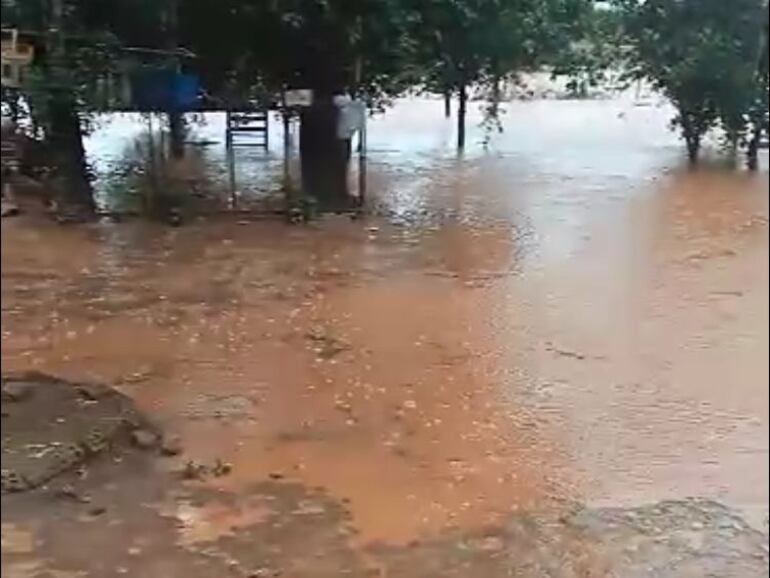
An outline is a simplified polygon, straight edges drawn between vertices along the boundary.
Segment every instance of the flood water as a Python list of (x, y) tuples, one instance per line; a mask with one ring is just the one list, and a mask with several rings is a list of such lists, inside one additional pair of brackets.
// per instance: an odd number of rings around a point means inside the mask
[[(692, 173), (683, 164), (683, 149), (667, 126), (672, 111), (658, 102), (639, 107), (633, 100), (517, 102), (506, 107), (503, 132), (485, 146), (476, 106), (470, 119), (470, 148), (460, 157), (453, 149), (453, 120), (444, 120), (441, 101), (404, 100), (369, 125), (369, 216), (358, 221), (328, 216), (308, 226), (291, 226), (265, 218), (218, 215), (194, 220), (177, 229), (137, 221), (65, 228), (24, 217), (2, 222), (2, 359), (4, 370), (37, 370), (117, 384), (167, 429), (180, 433), (188, 458), (231, 462), (232, 475), (206, 482), (237, 493), (270, 476), (322, 487), (349, 506), (361, 539), (403, 543), (450, 526), (478, 526), (518, 509), (575, 501), (598, 505), (635, 505), (670, 498), (705, 496), (738, 508), (757, 528), (766, 529), (768, 494), (768, 158), (755, 176), (710, 165)], [(268, 154), (249, 148), (238, 152), (238, 189), (244, 201), (264, 195), (281, 175), (279, 131)], [(103, 182), (127, 149), (122, 136), (139, 134), (142, 124), (123, 117), (101, 126), (88, 144)], [(221, 143), (199, 149), (205, 173), (217, 190), (227, 187), (221, 118), (211, 115), (195, 134)], [(207, 521), (207, 532), (230, 531)]]

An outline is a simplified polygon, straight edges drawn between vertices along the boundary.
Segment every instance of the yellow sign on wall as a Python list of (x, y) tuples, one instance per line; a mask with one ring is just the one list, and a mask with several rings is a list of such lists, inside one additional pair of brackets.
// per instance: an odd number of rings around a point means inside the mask
[(34, 56), (34, 47), (30, 44), (18, 40), (18, 31), (14, 29), (2, 29), (2, 56), (1, 60), (2, 68), (2, 86), (7, 87), (16, 88), (20, 86), (23, 80), (24, 69), (32, 63)]

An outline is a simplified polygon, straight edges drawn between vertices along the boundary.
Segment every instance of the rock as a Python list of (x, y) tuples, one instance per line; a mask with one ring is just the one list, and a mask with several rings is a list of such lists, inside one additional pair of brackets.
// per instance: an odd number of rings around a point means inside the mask
[(230, 464), (222, 462), (221, 460), (217, 459), (215, 464), (211, 471), (214, 476), (219, 477), (229, 474), (233, 468)]
[(200, 464), (198, 464), (192, 461), (188, 461), (185, 465), (181, 472), (181, 477), (186, 480), (199, 480), (205, 476), (206, 472), (206, 467)]
[(91, 508), (88, 512), (89, 515), (95, 517), (99, 516), (105, 513), (106, 513), (106, 508), (102, 506), (98, 506)]
[(258, 568), (260, 569), (253, 570), (246, 574), (247, 578), (268, 578), (278, 576), (280, 575), (280, 571), (275, 570), (268, 568)]
[(97, 401), (109, 395), (110, 393), (110, 389), (106, 387), (96, 384), (84, 384), (76, 385), (75, 390), (81, 399), (88, 401)]
[(141, 449), (150, 449), (155, 447), (158, 443), (158, 436), (154, 433), (150, 431), (142, 429), (136, 429), (131, 434), (131, 440), (133, 445)]
[(500, 537), (496, 536), (488, 536), (478, 542), (477, 547), (480, 551), (487, 552), (498, 552), (503, 550), (505, 546), (504, 542)]
[(182, 225), (183, 221), (181, 213), (178, 208), (173, 208), (175, 209), (170, 210), (166, 216), (166, 220), (167, 224), (173, 227), (178, 227)]
[(160, 450), (161, 454), (168, 457), (175, 456), (181, 454), (183, 449), (179, 436), (169, 436), (164, 438), (161, 443)]
[(55, 219), (57, 223), (61, 225), (80, 224), (87, 222), (90, 217), (84, 210), (76, 208), (71, 208), (69, 209), (60, 209), (55, 212)]
[[(125, 446), (132, 442), (131, 432), (136, 429), (155, 430), (134, 408), (129, 398), (104, 385), (105, 393), (97, 400), (89, 393), (84, 396), (85, 384), (64, 381), (53, 377), (29, 372), (20, 375), (6, 376), (2, 380), (3, 404), (10, 416), (3, 419), (3, 445), (2, 460), (4, 469), (14, 472), (27, 484), (22, 488), (7, 491), (25, 491), (47, 484), (56, 477), (68, 473), (85, 476), (84, 462), (97, 455), (104, 455), (106, 459), (115, 460)], [(27, 390), (32, 391), (32, 398), (22, 403), (6, 403), (6, 399), (19, 399), (28, 396)], [(6, 486), (6, 476), (4, 472), (4, 493)], [(67, 497), (65, 490), (59, 497)]]
[(3, 200), (2, 205), (0, 211), (0, 215), (2, 218), (19, 215), (20, 211), (19, 206), (10, 201)]
[(83, 500), (81, 496), (71, 484), (65, 484), (55, 492), (56, 497), (63, 499), (67, 499), (79, 502)]
[(31, 397), (34, 391), (34, 384), (29, 382), (19, 381), (12, 381), (8, 382), (4, 382), (2, 386), (2, 402), (19, 402)]

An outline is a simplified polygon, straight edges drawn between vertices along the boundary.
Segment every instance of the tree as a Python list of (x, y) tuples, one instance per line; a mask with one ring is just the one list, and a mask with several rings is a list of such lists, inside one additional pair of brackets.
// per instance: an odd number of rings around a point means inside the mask
[(611, 74), (619, 69), (622, 43), (622, 24), (621, 13), (605, 4), (589, 4), (572, 20), (573, 26), (566, 38), (554, 46), (554, 52), (549, 58), (553, 76), (565, 76), (569, 79), (567, 85), (570, 94), (576, 97), (587, 97), (589, 89), (608, 81)]
[(670, 99), (678, 111), (674, 122), (680, 129), (687, 146), (688, 158), (692, 164), (697, 163), (703, 136), (720, 122), (733, 146), (742, 136), (746, 126), (746, 115), (756, 94), (756, 66), (762, 23), (767, 19), (761, 0), (648, 0), (644, 3), (633, 0), (618, 0), (622, 9), (629, 48), (628, 55), (634, 77), (651, 81), (653, 86)]
[[(404, 32), (406, 14), (397, 0), (273, 0), (269, 2), (248, 2), (241, 0), (223, 0), (214, 4), (204, 0), (190, 0), (180, 16), (183, 41), (196, 52), (204, 84), (210, 92), (230, 102), (260, 98), (269, 102), (287, 88), (306, 88), (314, 91), (313, 105), (301, 112), (300, 149), (304, 192), (317, 200), (322, 209), (338, 210), (349, 206), (347, 171), (350, 154), (350, 142), (338, 140), (336, 128), (338, 111), (333, 101), (335, 95), (354, 94), (376, 107), (408, 85), (402, 55), (409, 41)], [(211, 33), (226, 30), (226, 37)]]
[(132, 42), (160, 42), (156, 4), (151, 0), (25, 0), (11, 3), (3, 8), (3, 26), (19, 27), (36, 38), (37, 55), (21, 93), (42, 133), (52, 164), (54, 193), (57, 203), (63, 211), (93, 212), (95, 204), (83, 143), (83, 135), (88, 113), (97, 110), (94, 89), (97, 79), (113, 71), (121, 61), (123, 44)]
[(93, 210), (93, 195), (88, 177), (82, 138), (82, 129), (75, 104), (76, 96), (72, 88), (77, 85), (77, 68), (71, 66), (72, 59), (67, 58), (73, 54), (67, 50), (64, 28), (72, 21), (72, 14), (60, 0), (54, 0), (49, 4), (24, 2), (14, 3), (3, 10), (3, 25), (37, 31), (36, 46), (38, 56), (22, 92), (30, 107), (37, 123), (43, 129), (51, 154), (55, 179), (58, 184), (55, 191), (57, 200), (87, 211)]
[(465, 146), (465, 132), (467, 104), (471, 87), (483, 85), (488, 102), (487, 113), (495, 122), (501, 95), (501, 84), (521, 72), (534, 69), (542, 65), (565, 44), (569, 44), (576, 24), (591, 4), (590, 0), (411, 0), (410, 7), (417, 16), (413, 19), (416, 68), (423, 70), (422, 82), (430, 90), (447, 95), (456, 94), (458, 99), (457, 126), (457, 145), (459, 150)]
[(758, 152), (761, 140), (763, 135), (767, 136), (770, 128), (770, 115), (768, 111), (770, 86), (770, 56), (769, 52), (770, 34), (768, 28), (768, 6), (766, 2), (765, 7), (764, 25), (761, 36), (760, 44), (757, 52), (756, 65), (753, 88), (753, 96), (748, 110), (749, 132), (747, 151), (747, 168), (753, 171), (758, 169)]
[[(750, 139), (749, 133), (758, 128), (761, 132), (767, 112), (767, 74), (765, 34), (767, 27), (767, 7), (763, 9), (761, 0), (737, 1), (732, 8), (737, 11), (745, 11), (731, 23), (730, 37), (733, 41), (725, 44), (722, 50), (722, 60), (714, 64), (718, 66), (719, 74), (715, 99), (720, 125), (724, 132), (729, 154), (733, 163), (737, 163), (737, 152), (740, 145)], [(757, 162), (750, 159), (749, 166)], [(753, 151), (748, 150), (750, 158)]]
[(300, 148), (304, 191), (329, 210), (348, 207), (347, 172), (352, 143), (338, 138), (336, 95), (351, 94), (379, 107), (410, 86), (436, 84), (444, 94), (458, 94), (458, 147), (464, 146), (467, 105), (471, 86), (487, 87), (490, 118), (496, 118), (502, 83), (520, 71), (540, 65), (565, 39), (579, 10), (591, 0), (269, 0), (254, 2), (247, 0), (187, 0), (177, 5), (177, 0), (51, 0), (53, 6), (60, 6), (63, 26), (51, 26), (45, 0), (33, 0), (25, 5), (36, 6), (41, 28), (68, 32), (47, 35), (53, 41), (40, 62), (41, 96), (39, 110), (47, 110), (45, 132), (52, 137), (61, 134), (56, 150), (69, 151), (59, 164), (72, 167), (69, 191), (84, 190), (75, 197), (87, 201), (91, 197), (85, 173), (80, 117), (88, 108), (89, 79), (105, 71), (126, 42), (147, 48), (170, 48), (169, 36), (197, 54), (195, 65), (208, 95), (228, 108), (260, 101), (264, 106), (274, 103), (281, 92), (291, 88), (310, 88), (314, 94), (313, 105), (301, 111)]

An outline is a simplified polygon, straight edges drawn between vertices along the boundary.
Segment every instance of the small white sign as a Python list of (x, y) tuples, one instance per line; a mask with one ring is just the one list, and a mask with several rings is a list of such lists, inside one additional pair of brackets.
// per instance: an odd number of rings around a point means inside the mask
[(313, 99), (313, 91), (310, 89), (297, 89), (293, 90), (289, 90), (285, 92), (285, 105), (288, 107), (308, 107), (312, 105)]
[(362, 101), (335, 99), (335, 103), (339, 110), (337, 133), (338, 139), (348, 140), (352, 138), (357, 132), (363, 129), (366, 121), (366, 105)]

